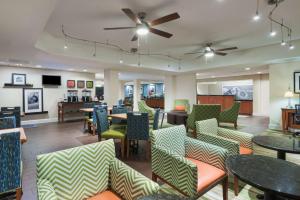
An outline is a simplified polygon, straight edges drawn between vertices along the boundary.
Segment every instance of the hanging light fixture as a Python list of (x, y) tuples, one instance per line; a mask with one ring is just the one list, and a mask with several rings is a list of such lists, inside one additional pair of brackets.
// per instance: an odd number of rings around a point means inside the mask
[(272, 37), (276, 36), (277, 32), (273, 30), (273, 25), (271, 20), (270, 22), (270, 36)]
[(283, 20), (282, 18), (281, 31), (281, 38), (282, 36), (281, 46), (285, 46), (286, 44), (285, 40), (284, 42), (284, 38), (283, 25)]
[(64, 49), (67, 49), (68, 48), (67, 43), (67, 39), (68, 38), (64, 37)]
[(292, 44), (292, 35), (291, 37), (292, 33), (292, 31), (290, 28), (289, 33), (289, 50), (292, 50), (296, 47)]
[(259, 10), (259, 0), (257, 0), (256, 14), (253, 16), (253, 20), (256, 21), (258, 21), (260, 19)]
[(94, 44), (94, 52), (93, 56), (96, 57), (97, 55), (96, 56), (97, 51), (96, 47), (97, 49), (96, 45), (97, 45), (95, 41)]

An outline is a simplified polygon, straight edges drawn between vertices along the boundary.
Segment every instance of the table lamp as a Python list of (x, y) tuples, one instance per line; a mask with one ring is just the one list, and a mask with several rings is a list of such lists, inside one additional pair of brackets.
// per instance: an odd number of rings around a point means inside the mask
[(285, 92), (284, 97), (287, 98), (288, 98), (288, 104), (287, 108), (293, 108), (291, 104), (291, 98), (293, 97), (293, 93), (290, 89), (289, 87), (288, 91)]

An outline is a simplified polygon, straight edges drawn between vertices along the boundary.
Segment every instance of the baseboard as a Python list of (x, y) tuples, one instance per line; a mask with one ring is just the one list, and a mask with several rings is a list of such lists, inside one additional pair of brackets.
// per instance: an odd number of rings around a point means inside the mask
[(40, 124), (49, 123), (58, 122), (58, 118), (48, 118), (44, 119), (40, 119), (32, 120), (21, 121), (21, 125), (27, 125)]
[(269, 129), (278, 130), (282, 130), (281, 125), (277, 124), (269, 123), (269, 127), (268, 125)]
[(260, 116), (265, 117), (269, 117), (269, 115), (268, 114), (260, 113), (253, 113), (253, 116)]
[[(29, 125), (40, 124), (51, 123), (58, 122), (58, 118), (48, 118), (44, 119), (39, 119), (31, 120), (21, 121), (21, 125)], [(84, 119), (81, 117), (73, 117), (71, 118), (66, 118), (65, 121), (74, 120)]]

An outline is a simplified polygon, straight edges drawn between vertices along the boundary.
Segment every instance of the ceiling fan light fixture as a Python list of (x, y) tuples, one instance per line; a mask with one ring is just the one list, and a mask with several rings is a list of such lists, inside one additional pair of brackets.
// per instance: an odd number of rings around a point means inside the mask
[(214, 56), (214, 52), (212, 51), (208, 51), (210, 52), (207, 52), (203, 55), (207, 58), (209, 58)]
[(142, 25), (138, 25), (136, 32), (137, 34), (143, 36), (143, 35), (147, 35), (149, 32), (149, 28), (144, 24), (140, 24)]

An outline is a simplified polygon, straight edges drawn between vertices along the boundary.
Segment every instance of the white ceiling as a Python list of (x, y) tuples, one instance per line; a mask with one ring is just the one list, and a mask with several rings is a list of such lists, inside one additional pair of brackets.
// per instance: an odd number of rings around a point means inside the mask
[[(273, 38), (267, 37), (270, 26), (267, 16), (272, 7), (266, 4), (266, 0), (261, 0), (260, 9), (262, 20), (254, 23), (251, 19), (255, 12), (256, 6), (256, 0), (164, 0), (91, 0), (87, 1), (81, 0), (27, 0), (26, 3), (15, 0), (2, 0), (0, 10), (0, 61), (14, 58), (35, 65), (42, 65), (48, 68), (81, 70), (86, 69), (91, 72), (101, 72), (105, 69), (112, 68), (123, 71), (161, 74), (183, 72), (197, 72), (222, 67), (228, 67), (235, 70), (234, 66), (241, 66), (241, 70), (246, 66), (264, 66), (277, 60), (278, 62), (300, 56), (300, 46), (291, 52), (279, 46), (280, 36)], [(128, 17), (122, 12), (120, 8), (130, 8), (135, 12), (143, 11), (147, 13), (147, 19), (151, 20), (177, 11), (181, 17), (177, 20), (155, 27), (174, 34), (171, 39), (162, 38), (152, 34), (140, 39), (140, 51), (167, 54), (183, 59), (181, 63), (164, 57), (141, 57), (141, 67), (137, 66), (137, 56), (127, 55), (106, 47), (98, 47), (97, 56), (93, 57), (93, 44), (85, 44), (72, 40), (68, 41), (69, 49), (63, 50), (64, 40), (61, 30), (61, 25), (65, 25), (65, 31), (69, 34), (89, 40), (94, 40), (102, 42), (108, 41), (118, 45), (125, 49), (137, 47), (137, 42), (130, 42), (133, 32), (128, 30), (112, 31), (104, 31), (103, 27), (126, 26), (134, 25)], [(293, 28), (293, 39), (300, 39), (300, 10), (300, 0), (285, 0), (276, 11), (274, 16), (278, 19), (284, 18), (285, 22)], [(225, 57), (218, 56), (206, 63), (204, 59), (195, 59), (195, 56), (183, 56), (184, 53), (197, 50), (206, 42), (215, 42), (215, 48), (221, 48), (231, 46), (236, 46), (240, 48)], [(124, 60), (124, 64), (119, 64), (119, 59)], [(295, 41), (295, 44), (300, 44), (300, 41)], [(279, 27), (273, 26), (278, 31)], [(181, 65), (181, 70), (177, 67)]]

